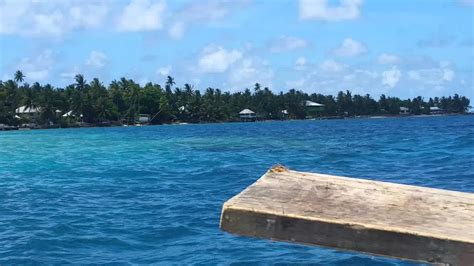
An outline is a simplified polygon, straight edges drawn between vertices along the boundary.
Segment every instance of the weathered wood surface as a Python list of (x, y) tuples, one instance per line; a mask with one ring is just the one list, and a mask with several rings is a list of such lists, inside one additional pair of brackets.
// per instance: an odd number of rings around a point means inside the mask
[(368, 180), (292, 171), (280, 166), (273, 168), (253, 184), (224, 204), (220, 223), (221, 229), (233, 234), (330, 247), (419, 261), (457, 265), (474, 265), (474, 194)]

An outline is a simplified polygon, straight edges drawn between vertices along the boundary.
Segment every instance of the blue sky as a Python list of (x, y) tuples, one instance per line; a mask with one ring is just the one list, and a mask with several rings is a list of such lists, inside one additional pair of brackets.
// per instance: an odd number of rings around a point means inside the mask
[(124, 76), (144, 84), (149, 81), (163, 83), (167, 75), (174, 76), (177, 84), (192, 83), (198, 88), (216, 87), (226, 91), (234, 91), (252, 88), (256, 81), (278, 93), (292, 88), (334, 95), (340, 90), (350, 90), (356, 93), (378, 96), (382, 93), (397, 97), (434, 96), (450, 95), (458, 93), (474, 99), (474, 0), (340, 0), (336, 1), (314, 0), (196, 0), (192, 1), (150, 0), (27, 0), (0, 0), (0, 80), (10, 79), (17, 68), (26, 73), (26, 81), (46, 83), (59, 87), (72, 83), (75, 74), (83, 73), (87, 80), (97, 77), (106, 83)]

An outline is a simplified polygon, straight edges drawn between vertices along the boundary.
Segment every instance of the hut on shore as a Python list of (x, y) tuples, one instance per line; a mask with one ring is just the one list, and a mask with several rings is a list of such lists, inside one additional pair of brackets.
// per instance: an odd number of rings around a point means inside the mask
[(21, 106), (15, 110), (16, 114), (20, 116), (21, 117), (25, 117), (29, 119), (33, 119), (38, 117), (40, 112), (40, 109), (38, 108), (23, 106)]
[(150, 114), (139, 114), (138, 120), (137, 123), (140, 124), (145, 124), (149, 123), (151, 119), (150, 118)]
[(403, 107), (403, 106), (399, 108), (400, 110), (399, 114), (402, 115), (407, 115), (411, 112), (410, 111), (408, 107)]
[(315, 117), (319, 115), (320, 113), (324, 111), (324, 104), (317, 103), (312, 101), (306, 100), (304, 103), (308, 116), (308, 118)]
[(432, 106), (434, 107), (430, 107), (430, 114), (435, 115), (437, 115), (446, 113), (444, 109), (442, 109), (436, 106)]
[(248, 122), (256, 121), (256, 113), (249, 109), (243, 109), (239, 114), (241, 121)]

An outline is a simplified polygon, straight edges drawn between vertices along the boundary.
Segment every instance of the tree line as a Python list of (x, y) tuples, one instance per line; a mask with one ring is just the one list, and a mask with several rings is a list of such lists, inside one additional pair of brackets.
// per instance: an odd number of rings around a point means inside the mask
[(163, 88), (160, 84), (150, 82), (142, 86), (131, 79), (121, 78), (106, 85), (95, 77), (89, 82), (80, 74), (76, 75), (73, 83), (63, 88), (55, 88), (49, 84), (42, 85), (37, 82), (30, 84), (24, 82), (25, 75), (21, 71), (17, 71), (12, 79), (0, 82), (0, 123), (12, 125), (28, 122), (29, 118), (18, 116), (16, 109), (21, 106), (33, 109), (38, 109), (39, 113), (34, 122), (45, 125), (58, 123), (64, 126), (69, 126), (79, 121), (92, 124), (111, 123), (135, 124), (140, 114), (148, 115), (151, 124), (169, 123), (175, 121), (195, 123), (204, 122), (238, 121), (240, 111), (245, 108), (252, 109), (260, 119), (304, 119), (309, 114), (304, 102), (308, 100), (324, 104), (324, 110), (317, 115), (326, 117), (343, 116), (347, 117), (371, 115), (398, 115), (401, 107), (407, 107), (412, 115), (429, 114), (431, 107), (436, 106), (450, 113), (465, 113), (469, 105), (469, 99), (457, 94), (447, 97), (436, 97), (426, 100), (420, 96), (410, 99), (402, 99), (381, 95), (377, 101), (369, 95), (354, 95), (349, 91), (341, 91), (335, 96), (316, 93), (309, 94), (295, 89), (275, 94), (268, 88), (256, 83), (253, 90), (247, 89), (233, 93), (210, 87), (201, 92), (188, 83), (181, 87), (177, 86), (173, 77), (168, 76)]

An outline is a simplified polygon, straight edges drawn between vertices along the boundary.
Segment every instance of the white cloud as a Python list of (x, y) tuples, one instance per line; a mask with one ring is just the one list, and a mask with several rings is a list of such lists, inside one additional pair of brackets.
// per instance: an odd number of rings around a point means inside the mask
[(206, 1), (191, 1), (175, 14), (172, 16), (174, 17), (168, 30), (169, 36), (175, 39), (179, 39), (183, 37), (187, 28), (198, 23), (203, 23), (208, 25), (212, 22), (215, 23), (228, 17), (233, 12), (240, 10), (248, 4), (249, 0), (235, 0), (231, 1), (211, 0)]
[(300, 57), (295, 61), (295, 65), (298, 66), (302, 66), (306, 65), (307, 61), (305, 57)]
[(365, 75), (365, 76), (370, 78), (373, 79), (377, 78), (379, 75), (380, 74), (376, 71), (374, 71), (364, 70), (357, 69), (353, 71), (355, 72), (353, 73), (360, 74)]
[(382, 74), (382, 84), (387, 86), (391, 88), (395, 87), (399, 81), (401, 77), (401, 71), (395, 66), (394, 66), (389, 70), (383, 71)]
[(63, 25), (65, 18), (59, 11), (55, 11), (55, 12), (47, 15), (41, 14), (37, 14), (32, 17), (35, 23), (35, 27), (32, 33), (37, 35), (41, 34), (52, 35), (60, 35), (66, 30)]
[(300, 57), (296, 59), (295, 64), (295, 69), (297, 70), (301, 70), (305, 69), (306, 65), (307, 65), (307, 61), (305, 57)]
[(76, 69), (74, 70), (60, 73), (60, 76), (62, 79), (71, 80), (79, 73), (80, 73), (80, 71)]
[(45, 50), (41, 52), (34, 58), (30, 57), (26, 57), (20, 60), (20, 62), (15, 66), (15, 70), (20, 70), (24, 73), (27, 80), (34, 81), (40, 81), (44, 80), (48, 78), (53, 66), (55, 62), (53, 56), (53, 52), (50, 50)]
[(175, 22), (169, 29), (169, 33), (171, 37), (175, 39), (179, 39), (182, 38), (185, 32), (185, 24), (182, 22)]
[(338, 91), (348, 89), (354, 93), (363, 95), (367, 93), (377, 95), (381, 93), (385, 93), (386, 88), (381, 86), (374, 86), (379, 80), (380, 74), (375, 71), (363, 69), (353, 69), (346, 65), (345, 64), (343, 70), (336, 72), (330, 72), (322, 71), (319, 67), (316, 70), (309, 68), (305, 70), (297, 72), (292, 75), (296, 78), (286, 82), (287, 87), (290, 88), (300, 89), (307, 92), (312, 93), (316, 91), (320, 93), (336, 95)]
[(207, 73), (221, 73), (226, 71), (229, 67), (240, 59), (241, 59), (243, 55), (241, 51), (235, 50), (227, 50), (221, 47), (208, 47), (204, 49), (204, 50), (201, 56), (198, 61), (198, 67), (200, 72)]
[(345, 64), (339, 63), (333, 60), (329, 59), (324, 61), (319, 65), (319, 69), (324, 72), (340, 72), (344, 70), (347, 66)]
[(333, 53), (338, 56), (347, 56), (347, 57), (359, 55), (364, 53), (368, 50), (367, 49), (363, 44), (350, 38), (346, 38), (339, 47), (333, 50)]
[(299, 0), (299, 13), (300, 19), (306, 20), (315, 19), (313, 20), (331, 21), (335, 21), (350, 20), (359, 18), (360, 14), (360, 8), (362, 4), (362, 0), (341, 0), (341, 3), (338, 5), (330, 5), (328, 0)]
[(96, 51), (92, 51), (89, 56), (86, 60), (85, 65), (95, 67), (97, 68), (101, 68), (105, 66), (107, 60), (107, 56), (104, 53)]
[(107, 15), (108, 11), (107, 6), (103, 5), (98, 5), (87, 4), (80, 6), (71, 6), (69, 9), (69, 17), (72, 23), (75, 27), (94, 28), (98, 27), (103, 24)]
[(307, 81), (307, 79), (303, 78), (302, 78), (295, 80), (291, 81), (291, 80), (286, 82), (286, 86), (290, 88), (297, 89), (302, 89)]
[[(438, 96), (440, 93), (445, 92), (446, 88), (454, 81), (455, 73), (450, 67), (450, 65), (446, 65), (442, 63), (440, 63), (439, 67), (425, 68), (415, 69), (408, 71), (408, 81), (411, 82), (411, 87), (416, 89), (417, 94), (423, 91), (423, 95)], [(459, 92), (459, 88), (455, 88), (457, 89), (453, 92)], [(458, 84), (464, 85), (461, 80)], [(412, 94), (416, 94), (413, 91)]]
[(292, 51), (308, 47), (309, 43), (305, 40), (297, 37), (289, 36), (281, 36), (281, 37), (277, 39), (272, 41), (269, 45), (269, 50), (272, 52), (283, 52)]
[(52, 69), (54, 62), (51, 50), (46, 50), (41, 53), (34, 59), (28, 58), (24, 58), (21, 62), (18, 68), (23, 70), (26, 76), (33, 80), (43, 80), (47, 78), (51, 69)]
[(420, 82), (426, 85), (439, 86), (445, 83), (453, 81), (455, 73), (451, 68), (451, 64), (446, 61), (442, 61), (439, 63), (439, 67), (410, 70), (408, 73), (409, 79)]
[(443, 69), (443, 77), (442, 79), (446, 81), (452, 81), (454, 77), (454, 75), (455, 75), (453, 70), (449, 69)]
[(172, 68), (169, 64), (168, 66), (161, 67), (157, 69), (156, 73), (162, 76), (168, 76), (171, 72)]
[(259, 83), (263, 86), (272, 86), (272, 80), (274, 76), (274, 72), (270, 69), (266, 63), (261, 61), (254, 58), (245, 58), (232, 68), (230, 73), (229, 80), (230, 85), (239, 90), (252, 87), (255, 83)]
[(166, 8), (166, 4), (164, 0), (156, 2), (149, 0), (132, 0), (129, 5), (125, 7), (120, 17), (117, 25), (119, 30), (124, 31), (145, 31), (158, 30), (163, 27), (163, 21), (164, 15)]
[(27, 36), (52, 37), (59, 37), (68, 32), (78, 29), (89, 29), (101, 27), (109, 11), (105, 2), (95, 3), (75, 1), (23, 1), (5, 0), (0, 2), (1, 17), (0, 20), (0, 34), (7, 34)]
[(383, 54), (380, 54), (377, 60), (379, 64), (394, 64), (398, 62), (399, 62), (399, 58), (395, 55), (385, 53), (381, 53)]

